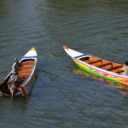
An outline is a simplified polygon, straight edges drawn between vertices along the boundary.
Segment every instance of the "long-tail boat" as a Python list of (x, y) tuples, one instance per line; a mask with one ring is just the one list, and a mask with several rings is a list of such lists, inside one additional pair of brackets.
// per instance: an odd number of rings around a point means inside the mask
[(98, 77), (104, 78), (104, 79), (112, 81), (117, 83), (126, 88), (128, 88), (128, 75), (124, 75), (123, 72), (123, 64), (121, 64), (110, 61), (103, 59), (100, 58), (89, 54), (84, 54), (80, 52), (74, 51), (76, 50), (71, 49), (66, 46), (63, 46), (63, 47), (65, 51), (73, 60), (78, 66), (80, 68), (88, 73)]
[[(35, 76), (35, 72), (37, 61), (37, 54), (35, 48), (31, 48), (19, 61), (20, 65), (20, 67), (18, 67), (18, 78), (16, 82), (17, 84), (17, 88), (14, 92), (13, 96), (25, 96), (29, 94), (30, 90), (34, 80)], [(0, 85), (0, 96), (11, 96), (11, 93), (8, 87), (8, 82), (11, 76), (12, 72), (12, 70), (11, 70), (4, 80)], [(13, 67), (15, 66), (13, 63)]]

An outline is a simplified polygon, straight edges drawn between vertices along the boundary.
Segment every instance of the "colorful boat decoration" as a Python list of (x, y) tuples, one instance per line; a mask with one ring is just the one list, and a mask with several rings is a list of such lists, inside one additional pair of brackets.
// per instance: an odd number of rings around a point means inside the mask
[[(14, 96), (27, 96), (29, 93), (35, 77), (35, 72), (37, 61), (37, 54), (35, 48), (31, 48), (19, 61), (21, 65), (18, 70), (18, 81), (17, 79), (18, 86), (15, 92), (14, 91)], [(0, 85), (0, 96), (11, 96), (10, 90), (9, 90), (8, 86), (8, 82), (12, 72), (12, 69), (10, 72), (4, 80)], [(14, 67), (14, 64), (13, 65)]]
[(65, 51), (73, 60), (78, 66), (81, 69), (87, 72), (88, 73), (98, 77), (100, 77), (110, 81), (115, 82), (121, 85), (120, 88), (122, 87), (123, 88), (128, 88), (128, 75), (123, 75), (123, 69), (122, 71), (123, 65), (118, 63), (113, 62), (103, 59), (100, 58), (89, 54), (84, 54), (76, 51), (67, 47), (68, 46), (63, 46), (63, 47)]

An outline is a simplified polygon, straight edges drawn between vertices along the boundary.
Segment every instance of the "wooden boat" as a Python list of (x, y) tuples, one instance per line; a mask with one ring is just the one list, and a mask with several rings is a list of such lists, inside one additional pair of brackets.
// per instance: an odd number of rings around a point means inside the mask
[(123, 69), (122, 71), (123, 65), (118, 63), (113, 62), (103, 59), (94, 56), (89, 54), (84, 54), (71, 49), (66, 46), (63, 46), (63, 47), (65, 51), (73, 60), (79, 67), (88, 73), (105, 79), (108, 80), (115, 82), (116, 82), (121, 85), (126, 87), (127, 89), (128, 87), (128, 75), (123, 75)]
[[(14, 96), (24, 96), (28, 95), (28, 94), (30, 91), (32, 84), (34, 80), (35, 72), (37, 61), (37, 54), (35, 49), (33, 48), (31, 48), (21, 59), (20, 61), (19, 61), (21, 65), (18, 70), (18, 79), (17, 81), (18, 85), (18, 89), (14, 92)], [(11, 96), (10, 90), (8, 88), (8, 81), (10, 77), (12, 71), (11, 71), (0, 85), (0, 96)], [(14, 67), (14, 64), (13, 65)]]

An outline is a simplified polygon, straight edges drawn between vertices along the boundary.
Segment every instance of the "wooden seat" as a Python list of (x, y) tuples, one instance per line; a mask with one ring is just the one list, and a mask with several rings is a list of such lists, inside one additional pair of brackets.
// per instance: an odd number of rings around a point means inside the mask
[(20, 69), (23, 68), (32, 68), (34, 66), (32, 65), (22, 65), (24, 66), (20, 67)]
[(23, 62), (22, 65), (25, 65), (32, 64), (33, 66), (34, 62), (34, 61), (26, 61), (28, 62)]
[(18, 74), (20, 78), (23, 77), (28, 77), (31, 73), (32, 70), (21, 70), (23, 71), (19, 71)]
[(119, 71), (115, 73), (122, 73), (124, 71), (122, 70)]
[(34, 65), (35, 62), (33, 61), (25, 61), (27, 62), (23, 62), (21, 68), (20, 66), (19, 70), (32, 69)]
[(100, 67), (101, 68), (108, 65), (112, 65), (112, 62), (107, 62), (109, 63), (102, 64), (97, 67)]
[(19, 74), (22, 73), (31, 73), (32, 70), (31, 69), (27, 70), (29, 69), (25, 70), (22, 70), (18, 72)]
[(23, 70), (28, 69), (32, 69), (33, 67), (34, 66), (30, 66), (28, 67), (23, 67), (19, 69), (20, 71)]
[(29, 76), (29, 74), (24, 74), (26, 73), (22, 74), (19, 74), (19, 78), (25, 78)]
[(22, 64), (21, 68), (22, 67), (27, 66), (33, 66), (34, 64), (35, 63), (31, 64), (33, 63), (30, 63), (26, 64)]
[(122, 68), (122, 65), (118, 65), (118, 66), (113, 67), (107, 70), (111, 71), (119, 68)]
[(89, 64), (93, 64), (98, 62), (102, 62), (102, 59), (100, 59), (93, 61), (89, 62)]
[(89, 59), (83, 60), (89, 63), (95, 61), (99, 60), (101, 58), (92, 57), (87, 58)]

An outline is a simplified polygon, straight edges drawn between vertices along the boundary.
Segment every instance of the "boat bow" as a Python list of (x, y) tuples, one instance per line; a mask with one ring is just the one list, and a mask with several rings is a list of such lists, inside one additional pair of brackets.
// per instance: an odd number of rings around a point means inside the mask
[(36, 48), (32, 48), (23, 56), (21, 57), (24, 58), (37, 58), (37, 53), (35, 49)]
[(71, 49), (66, 46), (63, 46), (64, 49), (67, 54), (73, 58), (76, 58), (84, 56), (84, 54)]

